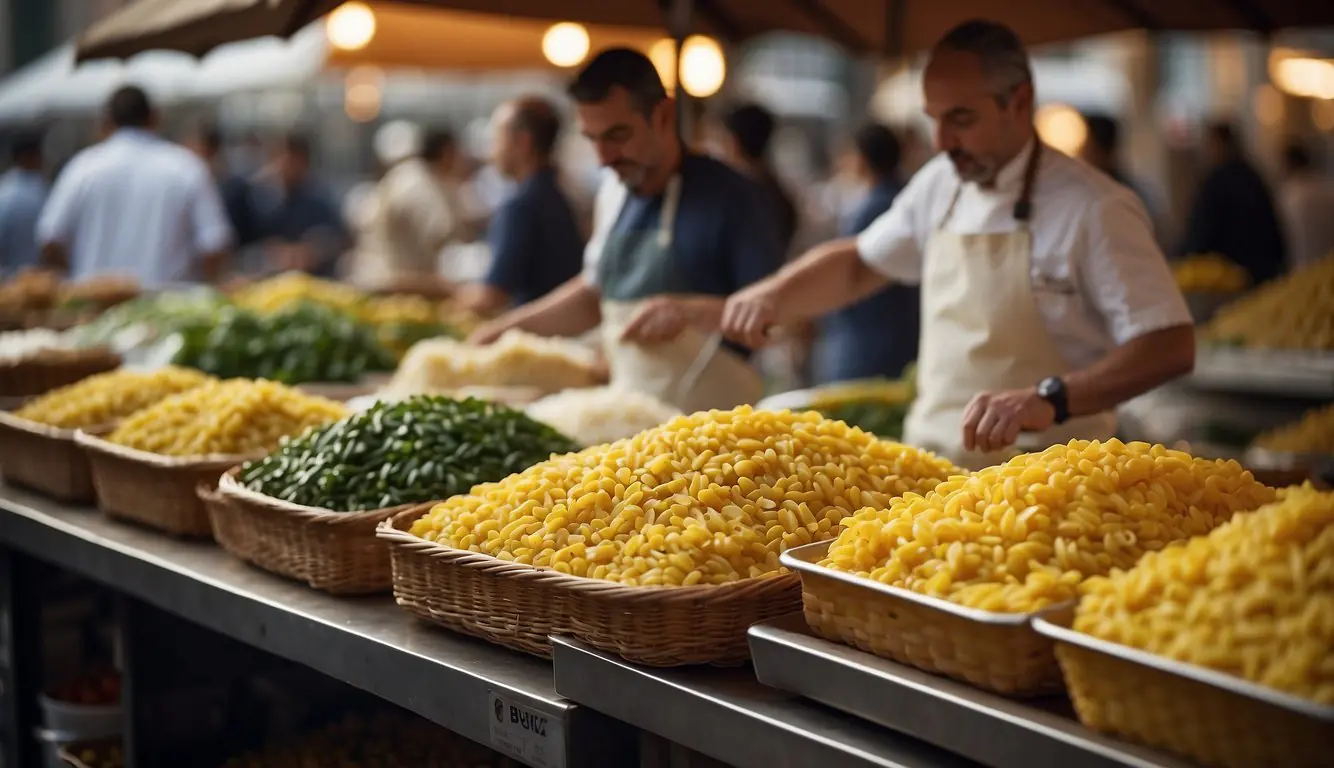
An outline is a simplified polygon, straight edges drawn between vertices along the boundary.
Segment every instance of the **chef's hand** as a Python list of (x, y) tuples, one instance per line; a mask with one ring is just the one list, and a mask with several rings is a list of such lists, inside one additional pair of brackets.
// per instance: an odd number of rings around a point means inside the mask
[(765, 345), (770, 338), (770, 330), (778, 318), (778, 302), (777, 291), (764, 280), (732, 295), (727, 301), (723, 313), (721, 329), (725, 336), (752, 349), (757, 349)]
[(1035, 387), (976, 395), (965, 410), (963, 422), (963, 442), (966, 450), (988, 452), (999, 450), (1014, 444), (1021, 431), (1043, 431), (1052, 427), (1055, 422), (1055, 411), (1052, 405), (1038, 395)]
[(643, 304), (621, 334), (622, 341), (648, 345), (658, 344), (674, 340), (690, 323), (682, 301), (672, 296), (659, 296), (648, 300)]
[(475, 346), (483, 346), (493, 343), (511, 327), (505, 315), (501, 317), (482, 323), (476, 327), (467, 339), (467, 344)]

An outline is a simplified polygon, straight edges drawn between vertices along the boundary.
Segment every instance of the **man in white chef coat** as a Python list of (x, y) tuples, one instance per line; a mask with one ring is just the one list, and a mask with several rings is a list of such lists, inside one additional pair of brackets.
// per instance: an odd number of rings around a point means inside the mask
[(919, 393), (905, 427), (905, 441), (935, 450), (972, 469), (1002, 461), (1014, 446), (1032, 450), (1076, 438), (1106, 439), (1116, 430), (1114, 409), (1122, 402), (1193, 369), (1195, 340), (1189, 312), (1156, 244), (1147, 212), (1134, 194), (1091, 167), (1042, 144), (1033, 126), (1034, 90), (1028, 56), (1014, 32), (996, 22), (972, 21), (955, 28), (936, 45), (924, 75), (925, 110), (934, 123), (938, 155), (918, 172), (888, 210), (859, 236), (820, 245), (772, 277), (732, 295), (724, 309), (723, 328), (732, 339), (753, 345), (763, 342), (770, 328), (824, 314), (860, 300), (895, 282), (921, 284), (921, 338), (917, 372)]

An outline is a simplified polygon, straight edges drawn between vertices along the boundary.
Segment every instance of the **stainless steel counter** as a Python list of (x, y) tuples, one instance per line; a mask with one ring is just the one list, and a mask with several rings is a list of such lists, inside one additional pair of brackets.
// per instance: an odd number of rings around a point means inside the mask
[(555, 638), (556, 690), (573, 701), (607, 713), (691, 750), (739, 768), (780, 768), (784, 766), (823, 766), (845, 768), (964, 768), (978, 764), (913, 738), (878, 727), (760, 684), (749, 668), (728, 670), (701, 668), (658, 669), (642, 667), (568, 639)]
[[(186, 542), (108, 519), (91, 509), (63, 506), (12, 486), (0, 485), (0, 544), (83, 575), (222, 634), (305, 665), (416, 712), (450, 730), (483, 744), (508, 743), (511, 753), (525, 751), (524, 761), (535, 767), (633, 765), (634, 732), (604, 716), (561, 697), (554, 689), (551, 663), (430, 627), (398, 608), (390, 595), (362, 598), (335, 598), (246, 565), (211, 543)], [(507, 723), (511, 709), (543, 734)]]
[(756, 674), (766, 684), (801, 695), (943, 747), (996, 768), (1191, 768), (1186, 762), (1087, 730), (1075, 720), (1068, 702), (1062, 697), (1025, 701), (1012, 700), (814, 636), (799, 613), (749, 629)]

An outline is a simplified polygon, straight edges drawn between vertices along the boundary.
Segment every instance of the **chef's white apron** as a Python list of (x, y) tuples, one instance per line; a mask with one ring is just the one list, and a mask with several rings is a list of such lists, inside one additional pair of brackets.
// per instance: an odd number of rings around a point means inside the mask
[(657, 295), (688, 292), (688, 286), (677, 271), (672, 253), (673, 229), (681, 192), (681, 178), (674, 177), (666, 188), (656, 237), (607, 234), (599, 261), (599, 283), (604, 297), (601, 306), (603, 346), (612, 384), (649, 394), (688, 413), (716, 408), (723, 409), (756, 402), (763, 394), (763, 382), (758, 373), (740, 356), (711, 342), (710, 338), (691, 324), (674, 340), (648, 346), (622, 340), (624, 330), (646, 301)]
[(963, 449), (963, 414), (971, 399), (979, 393), (1032, 387), (1047, 376), (1061, 376), (1073, 370), (1054, 344), (1033, 295), (1031, 272), (1032, 239), (1029, 224), (1033, 183), (1042, 146), (1039, 141), (1030, 157), (1015, 215), (1019, 225), (1014, 232), (961, 235), (944, 230), (960, 197), (957, 189), (942, 222), (927, 241), (921, 296), (922, 324), (917, 369), (918, 394), (905, 423), (905, 441), (942, 454), (960, 466), (974, 470), (1000, 463), (1022, 451), (1038, 450), (1074, 439), (1108, 439), (1115, 433), (1116, 420), (1113, 412), (1071, 419), (1042, 433), (1021, 433), (1015, 448), (987, 453)]

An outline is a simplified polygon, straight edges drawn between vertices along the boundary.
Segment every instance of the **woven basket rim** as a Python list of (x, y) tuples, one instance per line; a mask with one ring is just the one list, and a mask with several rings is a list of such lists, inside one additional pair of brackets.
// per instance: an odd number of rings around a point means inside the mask
[(336, 526), (362, 525), (372, 522), (376, 523), (413, 508), (428, 505), (432, 506), (439, 502), (414, 503), (385, 508), (352, 512), (342, 512), (292, 503), (246, 488), (236, 477), (241, 468), (238, 464), (225, 472), (220, 478), (216, 492), (218, 496), (268, 512), (299, 519), (306, 523)]
[[(0, 361), (0, 370), (10, 371), (25, 367), (41, 367), (53, 369), (82, 367), (94, 362), (109, 362), (114, 367), (123, 363), (123, 357), (108, 346), (96, 346), (92, 347), (68, 349), (54, 348), (37, 349), (28, 356)], [(58, 360), (46, 356), (53, 354), (59, 355)]]
[(625, 585), (605, 580), (564, 574), (553, 569), (506, 561), (488, 554), (458, 549), (420, 538), (407, 532), (406, 527), (440, 502), (428, 502), (390, 516), (377, 526), (375, 535), (389, 542), (392, 547), (448, 562), (461, 567), (485, 568), (490, 574), (498, 578), (525, 580), (610, 601), (667, 603), (672, 602), (712, 602), (751, 599), (758, 595), (785, 591), (800, 580), (797, 574), (789, 571), (771, 576), (744, 579), (722, 585), (662, 586)]
[(199, 456), (167, 456), (131, 448), (110, 442), (84, 430), (76, 430), (74, 436), (75, 442), (87, 450), (149, 466), (165, 469), (194, 469), (205, 470), (215, 466), (221, 471), (254, 458), (262, 457), (265, 453), (233, 454), (215, 454)]
[(17, 416), (8, 411), (0, 410), (0, 426), (42, 437), (61, 440), (77, 441), (77, 433), (82, 432), (91, 436), (107, 434), (115, 428), (114, 424), (101, 425), (84, 428), (71, 428), (57, 427)]

